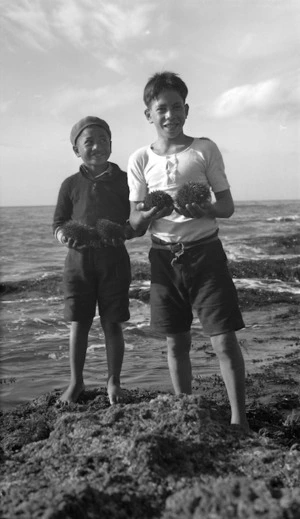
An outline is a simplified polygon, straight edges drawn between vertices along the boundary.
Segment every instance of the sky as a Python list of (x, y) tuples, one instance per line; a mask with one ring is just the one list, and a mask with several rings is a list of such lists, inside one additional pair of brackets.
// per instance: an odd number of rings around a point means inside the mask
[(0, 206), (20, 206), (55, 205), (60, 185), (66, 177), (77, 171), (81, 161), (74, 155), (69, 139), (71, 126), (86, 115), (95, 115), (105, 119), (112, 129), (112, 154), (110, 159), (126, 171), (129, 155), (138, 148), (155, 141), (155, 132), (144, 116), (143, 89), (150, 76), (157, 72), (168, 70), (178, 73), (188, 86), (189, 92), (187, 100), (190, 110), (185, 126), (185, 134), (197, 137), (208, 137), (217, 143), (223, 157), (234, 200), (241, 201), (300, 199), (300, 4), (298, 0), (164, 0), (4, 0), (0, 0), (1, 23), (0, 32), (1, 79), (0, 118)]

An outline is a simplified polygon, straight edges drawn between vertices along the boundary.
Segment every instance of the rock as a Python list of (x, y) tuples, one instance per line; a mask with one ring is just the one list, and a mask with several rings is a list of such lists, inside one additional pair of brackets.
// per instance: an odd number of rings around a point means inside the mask
[[(78, 404), (58, 405), (59, 391), (53, 392), (1, 415), (2, 452), (1, 479), (1, 518), (60, 519), (76, 518), (81, 519), (208, 519), (214, 518), (229, 519), (296, 519), (300, 504), (300, 457), (295, 445), (296, 439), (291, 432), (291, 425), (295, 425), (295, 408), (292, 420), (286, 417), (286, 400), (298, 408), (299, 402), (293, 393), (289, 398), (286, 392), (268, 405), (260, 403), (253, 386), (254, 400), (248, 404), (249, 423), (253, 431), (249, 434), (228, 427), (229, 411), (223, 383), (220, 377), (208, 377), (202, 384), (202, 394), (176, 396), (156, 391), (124, 390), (125, 402), (110, 407), (105, 388), (86, 390)], [(259, 384), (261, 397), (268, 382), (269, 371), (261, 372)], [(269, 436), (259, 435), (256, 431), (269, 426)], [(278, 427), (282, 428), (284, 437), (277, 435)], [(252, 386), (249, 381), (249, 399)]]

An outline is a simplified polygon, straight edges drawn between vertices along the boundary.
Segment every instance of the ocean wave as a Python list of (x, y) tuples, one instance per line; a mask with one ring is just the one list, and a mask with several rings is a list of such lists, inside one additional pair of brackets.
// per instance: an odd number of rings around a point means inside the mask
[(299, 233), (287, 234), (284, 233), (275, 235), (271, 233), (270, 234), (256, 235), (246, 238), (239, 238), (227, 244), (225, 239), (224, 241), (224, 245), (228, 258), (231, 260), (241, 261), (246, 260), (258, 260), (291, 259), (295, 258), (299, 263), (300, 251), (300, 228)]
[(277, 279), (272, 280), (253, 278), (246, 278), (240, 279), (235, 280), (235, 285), (237, 289), (243, 289), (258, 290), (262, 291), (282, 293), (300, 294), (300, 284), (292, 286), (292, 285)]
[(291, 215), (289, 216), (270, 217), (265, 220), (270, 223), (289, 222), (293, 222), (299, 220), (299, 215)]
[[(273, 281), (272, 290), (276, 291), (280, 291), (283, 286), (282, 283), (285, 283), (285, 290), (292, 293), (298, 293), (300, 278), (300, 268), (299, 257), (291, 257), (293, 258), (269, 259), (257, 259), (233, 261), (229, 260), (229, 268), (234, 280), (250, 279), (255, 280), (266, 280), (266, 284), (260, 288), (270, 291), (270, 285), (267, 280)], [(63, 302), (63, 293), (61, 279), (61, 274), (53, 273), (50, 275), (41, 277), (35, 280), (25, 280), (18, 282), (9, 282), (1, 285), (2, 302), (10, 306), (9, 308), (15, 303), (26, 305), (42, 303), (56, 305)], [(150, 281), (151, 276), (149, 263), (140, 262), (132, 263), (132, 281), (129, 293), (130, 298), (149, 303)], [(41, 322), (34, 322), (34, 318), (31, 324), (40, 326)]]

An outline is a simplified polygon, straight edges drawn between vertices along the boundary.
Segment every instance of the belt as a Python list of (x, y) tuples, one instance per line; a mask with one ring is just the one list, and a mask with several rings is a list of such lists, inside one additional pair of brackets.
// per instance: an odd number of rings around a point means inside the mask
[(174, 254), (175, 256), (172, 261), (172, 266), (179, 258), (179, 257), (183, 255), (185, 251), (196, 247), (210, 243), (218, 239), (218, 230), (209, 236), (196, 241), (188, 242), (178, 242), (174, 243), (166, 242), (155, 237), (152, 237), (152, 247), (155, 249), (168, 250)]

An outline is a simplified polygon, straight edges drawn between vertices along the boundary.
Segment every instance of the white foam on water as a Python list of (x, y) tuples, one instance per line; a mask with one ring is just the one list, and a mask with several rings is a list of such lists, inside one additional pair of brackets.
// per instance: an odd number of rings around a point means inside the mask
[(271, 217), (266, 219), (267, 222), (273, 223), (284, 222), (289, 222), (296, 221), (300, 218), (299, 217), (298, 215), (287, 215), (285, 216)]
[(66, 353), (61, 354), (53, 352), (48, 354), (48, 358), (57, 361), (59, 361), (63, 359), (66, 359), (70, 356)]
[(234, 283), (237, 288), (252, 289), (260, 290), (270, 292), (276, 292), (283, 293), (283, 292), (295, 294), (300, 294), (300, 283), (296, 284), (286, 283), (280, 280), (275, 279), (271, 280), (256, 278), (237, 278), (239, 279), (234, 279)]
[(61, 340), (68, 337), (70, 335), (64, 330), (58, 330), (57, 332), (51, 333), (43, 333), (40, 335), (35, 337), (35, 342), (42, 341), (46, 341)]
[(1, 301), (1, 304), (7, 304), (26, 303), (30, 303), (36, 301), (50, 302), (53, 301), (61, 301), (62, 299), (61, 297), (53, 296), (45, 298), (46, 297), (27, 298), (26, 299), (22, 298), (23, 299), (5, 300)]
[(294, 259), (300, 256), (297, 254), (286, 254), (288, 253), (280, 254), (273, 254), (271, 256), (258, 247), (248, 246), (244, 244), (224, 244), (225, 249), (227, 257), (230, 261), (236, 261), (249, 260), (254, 261), (267, 260), (265, 261), (274, 260), (279, 260)]
[(92, 353), (98, 350), (106, 349), (105, 348), (105, 344), (90, 344), (92, 345), (88, 346), (87, 351), (88, 353)]

